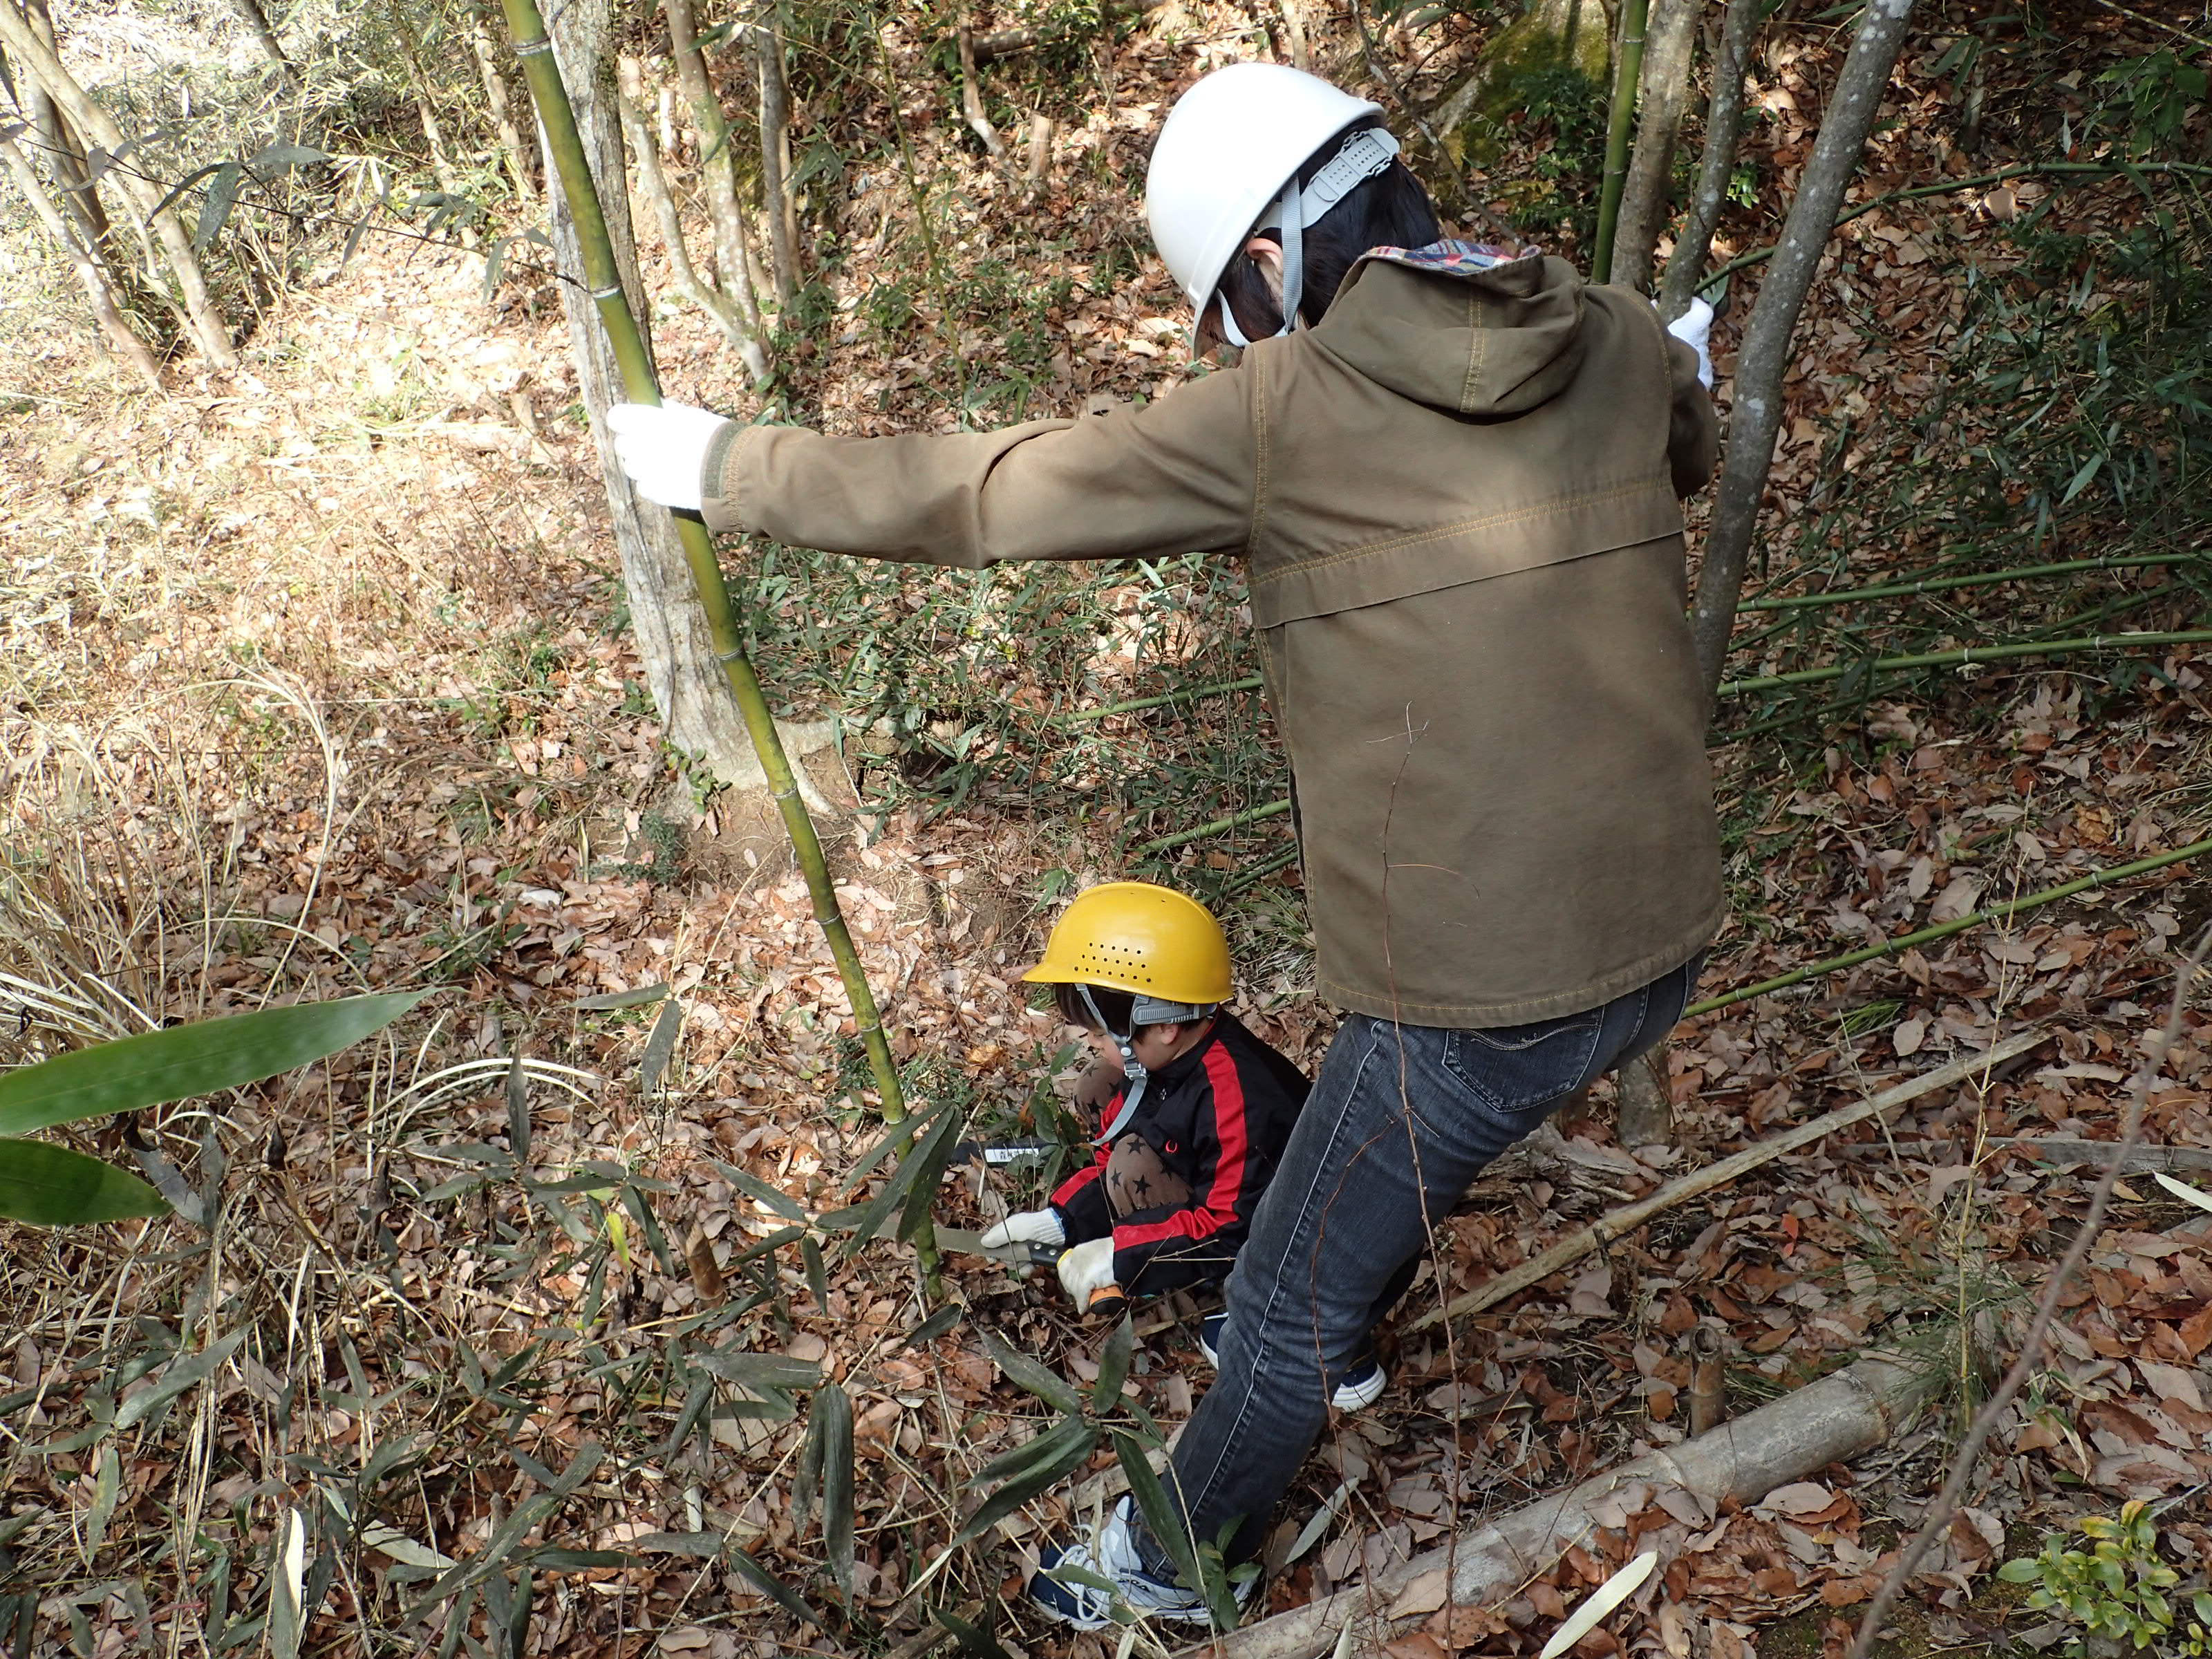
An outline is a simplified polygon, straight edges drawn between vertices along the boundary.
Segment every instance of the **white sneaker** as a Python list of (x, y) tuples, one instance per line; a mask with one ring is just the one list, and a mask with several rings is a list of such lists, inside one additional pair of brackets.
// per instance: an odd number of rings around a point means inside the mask
[[(1341, 1379), (1333, 1394), (1332, 1405), (1338, 1410), (1354, 1413), (1372, 1405), (1386, 1389), (1388, 1380), (1386, 1374), (1370, 1351), (1358, 1358)], [(1199, 1341), (1200, 1350), (1208, 1362), (1218, 1368), (1218, 1348), (1228, 1318), (1225, 1310), (1206, 1316), (1201, 1322)]]
[[(1130, 1532), (1134, 1498), (1124, 1495), (1099, 1528), (1082, 1527), (1073, 1542), (1042, 1552), (1039, 1570), (1028, 1584), (1029, 1600), (1050, 1618), (1082, 1630), (1097, 1630), (1110, 1623), (1132, 1624), (1147, 1618), (1212, 1626), (1212, 1613), (1202, 1594), (1146, 1571)], [(1238, 1606), (1247, 1603), (1259, 1580), (1255, 1575), (1235, 1588)]]

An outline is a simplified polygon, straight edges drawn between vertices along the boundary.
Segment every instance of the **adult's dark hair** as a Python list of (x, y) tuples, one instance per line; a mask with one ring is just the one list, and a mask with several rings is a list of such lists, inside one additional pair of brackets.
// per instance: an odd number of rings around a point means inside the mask
[[(1130, 1031), (1133, 1005), (1133, 995), (1126, 992), (1093, 986), (1089, 990), (1099, 1010), (1115, 1032), (1126, 1035)], [(1066, 1023), (1093, 1030), (1101, 1029), (1085, 1002), (1081, 987), (1064, 982), (1054, 985), (1054, 1000), (1058, 1010)]]
[[(1401, 159), (1394, 157), (1388, 169), (1361, 183), (1303, 233), (1303, 289), (1298, 313), (1308, 327), (1322, 319), (1352, 266), (1371, 248), (1385, 246), (1418, 247), (1437, 240), (1442, 232), (1428, 193)], [(1260, 264), (1243, 252), (1241, 243), (1218, 283), (1246, 338), (1256, 340), (1279, 332), (1284, 319)], [(1382, 125), (1379, 116), (1369, 116), (1328, 140), (1300, 167), (1297, 176), (1303, 187), (1334, 156), (1349, 131)], [(1246, 235), (1282, 239), (1272, 204), (1268, 214)]]

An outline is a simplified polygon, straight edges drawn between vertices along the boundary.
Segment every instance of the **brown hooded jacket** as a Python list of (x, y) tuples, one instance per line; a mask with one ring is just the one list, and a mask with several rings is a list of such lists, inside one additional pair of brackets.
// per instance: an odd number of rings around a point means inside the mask
[(829, 550), (970, 568), (1014, 559), (1145, 557), (1203, 550), (1244, 556), (1268, 689), (1292, 766), (1322, 996), (1341, 1007), (1419, 1025), (1496, 1028), (1591, 1009), (1680, 965), (1711, 940), (1723, 911), (1717, 836), (1703, 740), (1704, 700), (1686, 623), (1680, 497), (1703, 485), (1715, 465), (1716, 422), (1690, 348), (1670, 339), (1639, 295), (1583, 283), (1562, 259), (1532, 257), (1479, 272), (1433, 270), (1371, 255), (1354, 269), (1319, 325), (1250, 347), (1237, 367), (1194, 380), (1146, 407), (986, 433), (853, 439), (781, 427), (726, 426), (708, 453), (704, 481), (708, 523)]

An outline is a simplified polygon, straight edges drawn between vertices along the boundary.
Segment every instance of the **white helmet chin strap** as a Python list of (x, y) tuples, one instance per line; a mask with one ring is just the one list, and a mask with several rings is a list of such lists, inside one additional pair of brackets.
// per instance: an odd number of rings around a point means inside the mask
[[(1281, 310), (1284, 320), (1277, 334), (1288, 334), (1296, 327), (1304, 285), (1303, 229), (1316, 222), (1357, 185), (1385, 170), (1400, 150), (1399, 141), (1382, 128), (1366, 126), (1347, 135), (1338, 152), (1302, 191), (1294, 171), (1270, 215), (1281, 231), (1283, 255)], [(1226, 338), (1240, 349), (1251, 343), (1238, 327), (1224, 292), (1218, 296)]]

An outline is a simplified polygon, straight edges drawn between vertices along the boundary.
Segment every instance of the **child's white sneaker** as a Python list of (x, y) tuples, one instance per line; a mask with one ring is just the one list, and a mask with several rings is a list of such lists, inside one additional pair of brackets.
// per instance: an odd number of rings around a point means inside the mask
[[(1203, 1595), (1146, 1571), (1130, 1530), (1134, 1499), (1124, 1495), (1099, 1528), (1082, 1527), (1073, 1542), (1042, 1551), (1038, 1571), (1027, 1586), (1030, 1601), (1046, 1615), (1081, 1630), (1097, 1630), (1114, 1622), (1130, 1623), (1146, 1617), (1211, 1626), (1212, 1618)], [(1242, 1607), (1258, 1582), (1256, 1576), (1237, 1586), (1236, 1598)]]

